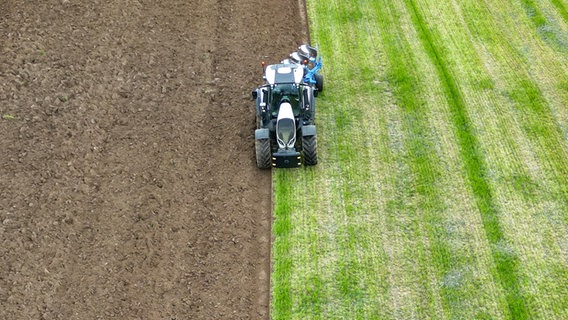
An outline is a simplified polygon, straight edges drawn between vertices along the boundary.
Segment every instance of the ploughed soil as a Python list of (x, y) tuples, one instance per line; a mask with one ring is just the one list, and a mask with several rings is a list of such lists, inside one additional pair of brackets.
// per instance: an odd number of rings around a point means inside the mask
[(86, 1), (64, 0), (2, 0), (0, 10), (0, 319), (268, 319), (270, 283), (271, 172), (257, 169), (254, 160), (254, 105), (249, 92), (262, 82), (261, 60), (277, 63), (306, 39), (305, 19), (298, 19), (304, 11), (299, 0), (104, 0)]

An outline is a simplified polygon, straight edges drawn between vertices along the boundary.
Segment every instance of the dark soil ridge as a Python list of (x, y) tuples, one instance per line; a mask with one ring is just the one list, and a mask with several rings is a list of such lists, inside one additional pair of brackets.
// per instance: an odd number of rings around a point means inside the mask
[(64, 0), (27, 1), (11, 0), (0, 3), (0, 215), (0, 319), (268, 319), (269, 300), (271, 197), (271, 172), (255, 169), (253, 144), (254, 114), (250, 91), (261, 82), (260, 59), (276, 63), (307, 36), (298, 20), (301, 1), (217, 0), (190, 1), (104, 0), (81, 3)]

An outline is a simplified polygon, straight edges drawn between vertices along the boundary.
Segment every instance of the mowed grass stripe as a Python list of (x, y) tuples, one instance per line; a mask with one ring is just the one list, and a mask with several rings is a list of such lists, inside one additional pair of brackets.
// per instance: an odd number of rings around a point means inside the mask
[[(294, 220), (294, 225), (301, 226), (300, 228), (295, 227), (292, 236), (294, 240), (294, 249), (289, 253), (294, 259), (294, 269), (291, 279), (291, 292), (293, 304), (292, 312), (297, 312), (294, 310), (311, 310), (314, 316), (322, 313), (325, 305), (325, 300), (320, 297), (327, 297), (323, 279), (327, 275), (321, 272), (322, 266), (330, 262), (321, 260), (321, 251), (331, 253), (334, 249), (322, 245), (331, 241), (325, 239), (328, 235), (321, 230), (321, 226), (318, 220), (316, 212), (323, 209), (325, 213), (329, 212), (326, 208), (319, 205), (323, 201), (319, 192), (312, 192), (306, 195), (306, 190), (311, 190), (312, 186), (309, 181), (315, 179), (313, 170), (308, 169), (303, 172), (308, 178), (303, 181), (298, 181), (294, 183), (295, 190), (293, 199), (296, 199), (295, 206), (302, 209), (302, 214), (295, 214), (296, 210), (292, 210), (292, 216)], [(327, 259), (334, 262), (337, 259), (333, 255)]]
[(562, 1), (558, 0), (550, 0), (550, 1), (556, 8), (558, 12), (563, 18), (566, 23), (568, 23), (568, 10)]
[[(495, 247), (505, 239), (499, 219), (499, 213), (494, 202), (492, 188), (486, 179), (487, 171), (481, 155), (477, 139), (472, 130), (470, 120), (462, 97), (452, 73), (447, 69), (448, 59), (444, 56), (443, 51), (438, 48), (439, 44), (433, 33), (426, 26), (422, 15), (414, 0), (405, 0), (424, 46), (425, 50), (429, 53), (433, 63), (438, 68), (438, 73), (447, 90), (448, 103), (451, 107), (452, 118), (460, 145), (460, 153), (465, 165), (469, 182), (475, 195), (478, 208), (480, 210), (488, 241)], [(506, 291), (507, 301), (511, 315), (515, 319), (528, 319), (529, 315), (526, 308), (517, 277), (517, 259), (494, 248), (492, 251), (498, 274), (495, 276)]]
[(271, 278), (272, 286), (272, 305), (280, 311), (276, 319), (289, 319), (292, 301), (290, 282), (290, 278), (293, 271), (293, 257), (291, 253), (291, 243), (288, 239), (291, 235), (292, 222), (291, 219), (291, 205), (289, 201), (294, 197), (292, 190), (293, 186), (290, 177), (280, 171), (273, 173), (273, 181), (279, 181), (273, 184), (274, 220), (272, 228), (274, 239), (272, 247), (273, 265), (273, 270)]
[[(566, 147), (566, 136), (559, 127), (566, 124), (566, 118), (558, 117), (551, 101), (565, 108), (567, 97), (553, 88), (566, 81), (566, 66), (553, 50), (540, 42), (530, 22), (515, 17), (523, 16), (523, 12), (516, 12), (506, 3), (466, 1), (460, 3), (467, 7), (472, 16), (487, 16), (469, 29), (485, 38), (492, 37), (478, 46), (494, 55), (494, 67), (504, 100), (500, 107), (505, 110), (503, 127), (518, 128), (513, 135), (520, 145), (522, 159), (532, 159), (526, 166), (528, 174), (519, 175), (514, 171), (509, 174), (512, 180), (497, 180), (501, 207), (508, 211), (508, 238), (513, 242), (512, 253), (518, 255), (522, 262), (520, 268), (527, 278), (524, 282), (524, 292), (530, 303), (531, 314), (536, 318), (566, 317), (568, 313), (568, 299), (566, 293), (568, 282), (566, 262), (566, 214), (568, 210), (566, 196), (567, 176), (566, 172), (568, 153)], [(523, 37), (515, 37), (506, 31), (502, 33), (497, 30), (509, 30), (515, 27)], [(501, 163), (502, 168), (510, 167), (513, 161), (509, 156), (508, 163)], [(513, 16), (507, 19), (502, 19), (505, 14)]]
[[(399, 319), (426, 318), (436, 314), (443, 314), (436, 284), (437, 279), (426, 249), (429, 243), (423, 240), (428, 238), (420, 225), (421, 216), (414, 213), (417, 205), (413, 204), (413, 186), (410, 178), (412, 174), (407, 148), (408, 139), (406, 134), (410, 120), (397, 104), (389, 79), (390, 67), (388, 61), (391, 50), (386, 50), (381, 35), (387, 35), (386, 31), (395, 33), (391, 26), (401, 27), (392, 18), (396, 9), (390, 8), (384, 3), (376, 3), (365, 1), (360, 4), (364, 19), (361, 23), (364, 27), (362, 31), (366, 33), (359, 43), (367, 53), (361, 65), (371, 70), (359, 88), (360, 96), (381, 96), (381, 104), (371, 103), (366, 104), (362, 125), (368, 133), (367, 147), (370, 152), (371, 166), (366, 169), (371, 173), (369, 180), (364, 182), (368, 186), (375, 186), (375, 196), (367, 201), (376, 203), (375, 215), (377, 224), (367, 226), (368, 232), (376, 231), (379, 236), (375, 238), (375, 246), (381, 246), (385, 256), (373, 261), (375, 273), (365, 275), (365, 281), (381, 283), (383, 288), (371, 301), (377, 301), (368, 307), (365, 319), (401, 318)], [(375, 10), (376, 5), (392, 13), (384, 16)]]
[[(526, 141), (522, 131), (510, 131), (515, 127), (515, 121), (511, 122), (512, 117), (501, 106), (507, 102), (500, 98), (498, 76), (486, 69), (492, 70), (493, 66), (487, 66), (480, 59), (483, 55), (483, 50), (476, 56), (476, 51), (472, 44), (478, 36), (463, 29), (465, 22), (487, 20), (478, 18), (489, 13), (478, 13), (473, 15), (458, 6), (456, 0), (453, 5), (453, 11), (433, 8), (431, 0), (430, 3), (420, 5), (430, 26), (437, 25), (431, 32), (438, 32), (440, 43), (444, 44), (443, 50), (446, 58), (453, 60), (448, 62), (455, 77), (460, 78), (458, 85), (465, 105), (468, 109), (472, 132), (476, 132), (479, 150), (479, 155), (483, 155), (487, 174), (485, 178), (492, 189), (493, 201), (496, 211), (499, 216), (503, 240), (491, 244), (492, 251), (498, 251), (504, 255), (516, 256), (516, 248), (511, 246), (511, 237), (517, 236), (507, 231), (511, 231), (509, 216), (516, 214), (508, 207), (511, 202), (503, 203), (501, 190), (505, 188), (514, 195), (522, 195), (522, 188), (510, 189), (511, 180), (501, 180), (496, 184), (494, 178), (497, 172), (512, 172), (512, 178), (517, 178), (525, 177), (529, 174), (525, 168), (526, 154), (519, 147), (519, 140)], [(522, 287), (526, 280), (526, 274), (521, 274), (520, 259), (516, 258), (519, 286), (526, 298), (526, 288)], [(487, 39), (482, 42), (485, 48), (494, 43), (495, 39)], [(502, 162), (494, 162), (495, 154), (502, 155)], [(423, 8), (431, 8), (431, 12)], [(514, 184), (520, 186), (519, 181)]]
[[(409, 316), (423, 318), (431, 316), (435, 318), (442, 317), (445, 309), (453, 308), (448, 313), (457, 313), (464, 309), (460, 307), (460, 303), (467, 303), (470, 297), (462, 292), (459, 283), (461, 275), (455, 270), (461, 270), (458, 261), (458, 253), (449, 254), (450, 248), (447, 243), (448, 238), (444, 229), (445, 218), (441, 215), (443, 205), (436, 186), (430, 185), (442, 169), (433, 165), (441, 162), (431, 151), (434, 147), (428, 139), (432, 135), (423, 114), (427, 109), (424, 102), (419, 99), (424, 84), (413, 74), (419, 68), (412, 62), (410, 46), (391, 48), (387, 54), (389, 58), (400, 56), (403, 51), (409, 60), (396, 59), (391, 64), (395, 70), (390, 72), (396, 75), (389, 81), (404, 89), (395, 92), (399, 99), (403, 101), (400, 111), (404, 123), (402, 128), (406, 147), (397, 160), (404, 163), (398, 172), (392, 173), (398, 175), (394, 182), (398, 184), (398, 192), (394, 199), (388, 202), (385, 213), (391, 229), (400, 229), (401, 217), (406, 217), (405, 225), (398, 232), (405, 233), (407, 245), (403, 250), (406, 258), (413, 257), (414, 263), (413, 269), (407, 269), (407, 276), (410, 280), (415, 275), (418, 287), (407, 288), (418, 294), (416, 303)], [(403, 35), (405, 32), (392, 32), (398, 25), (399, 20), (384, 28), (393, 34)], [(438, 297), (442, 294), (446, 307), (440, 308)], [(362, 77), (367, 84), (373, 79)], [(387, 4), (379, 4), (378, 8), (390, 6)], [(392, 43), (400, 43), (402, 39), (397, 39)], [(405, 301), (404, 304), (408, 307), (410, 301)], [(391, 12), (399, 9), (390, 8)], [(381, 18), (390, 16), (385, 14)], [(442, 289), (438, 287), (442, 282)]]
[[(447, 89), (444, 88), (437, 71), (428, 54), (424, 53), (424, 47), (417, 34), (410, 51), (417, 56), (425, 56), (418, 59), (418, 74), (423, 80), (425, 89), (416, 92), (417, 95), (437, 95), (436, 99), (430, 99), (422, 108), (428, 115), (429, 124), (438, 137), (434, 147), (430, 152), (438, 151), (443, 172), (437, 185), (444, 197), (447, 215), (444, 227), (446, 235), (444, 240), (452, 249), (451, 269), (440, 281), (442, 290), (448, 288), (457, 291), (449, 295), (446, 313), (449, 318), (500, 318), (503, 314), (502, 307), (506, 305), (505, 299), (500, 296), (499, 287), (489, 273), (493, 270), (493, 259), (489, 249), (490, 245), (486, 240), (486, 233), (474, 201), (475, 195), (470, 192), (466, 174), (460, 159), (459, 141), (452, 126), (452, 115), (447, 100)], [(442, 11), (449, 12), (449, 18), (459, 20), (459, 12), (451, 11), (452, 7), (447, 5), (441, 7), (431, 4), (429, 8), (438, 16)], [(411, 20), (407, 6), (402, 4), (404, 16)], [(485, 86), (486, 79), (474, 79), (477, 84)], [(403, 33), (408, 38), (411, 33), (406, 28)], [(455, 20), (448, 23), (455, 28)], [(447, 31), (454, 31), (451, 27)], [(432, 67), (425, 68), (426, 64)]]
[[(392, 35), (390, 47), (396, 46), (399, 40), (393, 36), (400, 34), (392, 30), (385, 32), (392, 26), (400, 27), (392, 19), (397, 15), (395, 9), (383, 3), (379, 3), (379, 8), (389, 11), (389, 15), (375, 11), (369, 2), (365, 2), (367, 23), (368, 41), (378, 43), (367, 49), (371, 53), (369, 58), (365, 59), (365, 64), (369, 64), (383, 81), (382, 86), (385, 91), (385, 103), (369, 107), (372, 111), (364, 118), (369, 126), (378, 130), (385, 130), (382, 137), (376, 137), (381, 145), (373, 145), (374, 158), (383, 160), (384, 168), (376, 164), (374, 168), (370, 168), (383, 181), (380, 187), (382, 199), (374, 200), (380, 203), (380, 211), (376, 213), (381, 216), (385, 225), (382, 229), (383, 236), (380, 240), (387, 254), (388, 262), (386, 266), (388, 290), (382, 299), (388, 302), (390, 317), (401, 318), (422, 318), (442, 310), (437, 302), (438, 296), (431, 286), (428, 256), (427, 256), (420, 226), (420, 217), (413, 214), (411, 177), (412, 173), (407, 156), (407, 145), (406, 130), (409, 121), (399, 107), (389, 84), (390, 76), (394, 72), (390, 70), (389, 57), (392, 51), (387, 49), (381, 36)], [(386, 124), (385, 128), (378, 128), (372, 120)], [(384, 55), (376, 57), (377, 48), (385, 50)], [(372, 59), (373, 55), (380, 60)]]
[[(503, 185), (493, 185), (492, 177), (495, 171), (495, 164), (486, 157), (494, 152), (503, 153), (506, 162), (502, 163), (506, 170), (522, 171), (523, 164), (519, 165), (519, 159), (517, 158), (516, 141), (517, 137), (513, 136), (508, 132), (511, 125), (506, 122), (512, 120), (498, 107), (501, 102), (494, 95), (495, 89), (492, 79), (487, 77), (479, 60), (474, 54), (475, 50), (471, 46), (471, 36), (466, 32), (446, 33), (440, 43), (453, 44), (442, 49), (451, 60), (448, 64), (454, 66), (452, 72), (458, 72), (459, 76), (461, 89), (467, 100), (464, 99), (464, 103), (469, 109), (477, 123), (470, 128), (482, 134), (477, 141), (484, 144), (483, 148), (479, 145), (479, 154), (485, 156), (487, 174), (486, 178), (492, 189), (494, 205), (499, 216), (503, 236), (502, 240), (491, 245), (493, 252), (497, 251), (504, 255), (515, 256), (515, 251), (510, 251), (509, 240), (510, 234), (505, 234), (508, 227), (506, 217), (512, 213), (502, 206), (498, 191)], [(441, 33), (451, 30), (447, 25), (455, 27), (454, 13), (446, 13), (445, 10), (434, 10), (430, 13), (424, 9), (430, 22), (440, 27), (432, 29)], [(487, 130), (499, 132), (492, 136), (489, 146), (483, 139)], [(476, 15), (463, 17), (457, 21), (478, 21), (477, 17), (483, 15)], [(431, 8), (431, 3), (420, 6), (424, 8)], [(434, 22), (432, 15), (434, 11), (438, 20)], [(518, 276), (519, 283), (524, 282), (524, 278)], [(464, 12), (457, 7), (456, 12)], [(493, 144), (497, 149), (489, 148)], [(486, 45), (492, 41), (484, 41)], [(517, 189), (511, 191), (518, 193)]]
[[(542, 40), (553, 46), (556, 50), (564, 53), (568, 52), (568, 38), (566, 37), (565, 30), (562, 29), (558, 22), (549, 13), (544, 10), (548, 9), (545, 7), (546, 1), (538, 3), (533, 0), (519, 0), (525, 12), (526, 17), (532, 22), (534, 28)], [(561, 3), (557, 1), (552, 1), (558, 12), (565, 19), (566, 10), (562, 10), (564, 8)]]
[[(439, 198), (424, 196), (429, 192), (427, 180), (432, 180), (438, 169), (432, 166), (436, 161), (423, 161), (435, 155), (424, 152), (429, 144), (423, 114), (416, 108), (423, 103), (414, 97), (419, 86), (412, 71), (413, 67), (411, 51), (400, 36), (402, 32), (392, 32), (400, 28), (396, 19), (396, 9), (387, 3), (374, 3), (366, 2), (360, 5), (366, 9), (365, 16), (375, 18), (380, 17), (379, 32), (374, 31), (371, 35), (387, 37), (380, 41), (385, 53), (383, 59), (387, 60), (386, 80), (387, 84), (396, 83), (394, 87), (388, 87), (392, 92), (395, 111), (400, 122), (396, 135), (400, 135), (399, 146), (395, 146), (392, 160), (397, 170), (386, 174), (391, 175), (396, 192), (388, 199), (381, 214), (386, 216), (389, 239), (384, 239), (397, 253), (391, 252), (391, 262), (397, 268), (391, 271), (394, 277), (390, 279), (392, 301), (396, 303), (394, 312), (400, 316), (424, 318), (443, 311), (439, 302), (439, 292), (432, 284), (437, 282), (437, 272), (444, 273), (444, 270), (436, 270), (435, 266), (447, 265), (447, 247), (431, 244), (436, 241), (430, 236), (431, 230), (427, 229), (433, 225), (421, 223), (430, 217), (431, 211), (424, 210), (425, 205), (440, 208)], [(383, 105), (374, 107), (378, 113), (387, 106)], [(392, 13), (376, 12), (384, 8)], [(401, 300), (402, 295), (406, 295), (406, 301)], [(413, 261), (407, 258), (413, 256)], [(430, 251), (435, 254), (429, 256)], [(394, 57), (400, 58), (392, 61)]]
[[(512, 11), (508, 2), (486, 2), (492, 6), (486, 10), (482, 1), (458, 1), (465, 21), (478, 49), (470, 48), (471, 36), (462, 38), (464, 33), (446, 34), (441, 43), (454, 45), (445, 47), (446, 54), (451, 55), (453, 70), (458, 70), (460, 85), (467, 99), (466, 104), (474, 115), (474, 129), (480, 134), (479, 139), (489, 171), (488, 180), (492, 186), (495, 203), (499, 208), (504, 234), (507, 241), (500, 242), (496, 249), (518, 257), (520, 280), (525, 297), (530, 304), (531, 317), (550, 318), (566, 312), (566, 299), (560, 294), (566, 286), (566, 267), (562, 267), (562, 245), (566, 227), (561, 221), (566, 218), (566, 208), (560, 188), (566, 185), (566, 175), (561, 172), (554, 173), (549, 162), (558, 158), (566, 159), (566, 153), (558, 123), (549, 111), (529, 121), (540, 122), (549, 127), (550, 136), (541, 137), (560, 157), (543, 150), (526, 132), (528, 113), (523, 110), (531, 103), (530, 99), (513, 102), (509, 93), (519, 89), (518, 82), (526, 80), (543, 87), (561, 81), (562, 77), (554, 79), (558, 74), (565, 74), (556, 70), (563, 65), (557, 63), (555, 68), (546, 67), (548, 62), (554, 65), (555, 57), (538, 51), (539, 60), (529, 60), (520, 53), (526, 53), (528, 48), (543, 48), (538, 36), (532, 34), (532, 23), (515, 18), (525, 13)], [(477, 51), (495, 84), (481, 88), (468, 78), (480, 72), (472, 53)], [(440, 11), (431, 3), (421, 6), (432, 10), (439, 19), (434, 30), (439, 31), (455, 25), (452, 15), (440, 16)], [(545, 81), (538, 81), (528, 76), (538, 74), (540, 67), (554, 77)], [(511, 15), (511, 25), (504, 25), (502, 17)], [(501, 30), (516, 30), (523, 38), (510, 32), (501, 33)], [(561, 161), (556, 169), (565, 168)], [(567, 101), (560, 96), (557, 101)], [(553, 100), (549, 97), (543, 101)]]
[[(336, 182), (328, 191), (333, 207), (329, 222), (330, 241), (332, 241), (337, 258), (332, 265), (328, 265), (329, 283), (331, 289), (329, 298), (334, 307), (326, 310), (326, 315), (355, 314), (362, 308), (348, 302), (352, 301), (349, 296), (359, 297), (363, 294), (360, 289), (359, 280), (356, 273), (359, 269), (359, 261), (354, 254), (357, 236), (351, 222), (356, 208), (352, 205), (355, 195), (346, 190), (345, 185), (353, 179), (350, 171), (354, 169), (350, 164), (358, 162), (356, 156), (358, 151), (363, 151), (360, 155), (363, 159), (365, 150), (357, 150), (355, 145), (349, 143), (349, 139), (355, 134), (351, 125), (358, 122), (358, 106), (353, 105), (350, 111), (349, 101), (341, 100), (336, 98), (347, 94), (348, 86), (337, 86), (333, 84), (330, 89), (338, 94), (331, 96), (321, 105), (334, 116), (328, 124), (331, 130), (329, 135), (323, 139), (329, 138), (333, 157), (334, 164), (329, 167), (329, 177)], [(353, 24), (349, 21), (358, 19), (356, 11), (341, 16), (339, 9), (340, 3), (330, 0), (327, 4), (329, 10), (328, 14), (333, 30), (331, 34), (338, 34), (340, 30), (353, 36)], [(355, 48), (350, 56), (346, 54), (346, 48), (354, 43), (355, 39), (345, 39), (341, 37), (337, 37), (334, 47), (334, 52), (338, 57), (358, 59), (358, 53)], [(346, 81), (352, 77), (349, 70), (340, 67), (346, 63), (339, 60), (333, 71), (339, 81)], [(337, 165), (344, 162), (350, 168), (343, 168)], [(366, 299), (358, 299), (362, 302)]]
[[(505, 112), (502, 117), (510, 122), (504, 121), (498, 126), (519, 127), (520, 130), (513, 134), (503, 131), (504, 137), (514, 142), (515, 138), (533, 140), (532, 150), (540, 144), (534, 137), (541, 136), (551, 150), (530, 153), (535, 156), (544, 155), (542, 159), (545, 163), (552, 159), (561, 159), (555, 166), (555, 178), (565, 182), (566, 154), (565, 132), (562, 128), (568, 119), (565, 115), (566, 111), (564, 105), (558, 111), (553, 111), (550, 101), (559, 104), (567, 100), (568, 94), (554, 90), (566, 81), (566, 65), (556, 59), (556, 54), (545, 50), (536, 52), (543, 59), (533, 60), (536, 51), (527, 56), (525, 53), (535, 47), (542, 48), (540, 44), (535, 45), (530, 41), (538, 41), (536, 37), (531, 37), (531, 28), (523, 29), (523, 23), (513, 17), (510, 23), (503, 23), (502, 11), (511, 12), (506, 2), (497, 7), (493, 2), (463, 1), (459, 3), (466, 17), (467, 27), (477, 40), (477, 52), (483, 58), (489, 73), (497, 85), (491, 87), (490, 98), (497, 104), (493, 109)], [(509, 29), (514, 25), (528, 40), (519, 43), (519, 38), (500, 31)], [(480, 16), (486, 16), (486, 19), (475, 19)], [(558, 194), (565, 194), (566, 189), (558, 192)], [(563, 188), (567, 183), (558, 183)], [(534, 129), (545, 126), (544, 130)], [(491, 20), (493, 12), (496, 16)]]
[[(458, 142), (455, 136), (455, 130), (445, 130), (446, 123), (451, 126), (451, 113), (447, 104), (447, 89), (437, 87), (442, 85), (435, 67), (426, 53), (422, 53), (424, 49), (419, 38), (410, 42), (419, 42), (409, 47), (393, 51), (397, 55), (409, 55), (410, 51), (419, 63), (411, 67), (422, 80), (423, 90), (417, 90), (414, 94), (420, 96), (437, 95), (436, 99), (429, 99), (421, 108), (428, 116), (427, 120), (431, 128), (438, 136), (429, 152), (438, 151), (442, 167), (443, 175), (438, 177), (439, 182), (436, 186), (444, 196), (446, 208), (445, 228), (443, 241), (451, 248), (451, 267), (442, 279), (437, 279), (445, 298), (445, 313), (448, 317), (467, 318), (497, 318), (502, 316), (501, 304), (506, 304), (496, 291), (492, 278), (486, 273), (491, 271), (493, 265), (488, 243), (484, 239), (486, 234), (474, 204), (468, 201), (476, 197), (462, 190), (462, 174), (461, 168)], [(399, 32), (394, 26), (385, 29), (395, 34), (404, 34), (407, 39), (416, 37), (411, 29), (405, 28)], [(408, 10), (403, 3), (403, 9), (397, 8), (399, 18), (409, 19)], [(448, 6), (441, 8), (431, 5), (432, 10), (438, 14), (443, 10), (447, 10)], [(475, 82), (485, 86), (486, 78)], [(455, 15), (460, 12), (450, 12)], [(455, 161), (457, 166), (451, 166)], [(425, 65), (432, 65), (428, 69)]]
[[(337, 183), (331, 187), (329, 195), (334, 195), (336, 204), (333, 221), (329, 221), (335, 227), (333, 237), (338, 257), (335, 266), (331, 266), (331, 299), (333, 306), (327, 309), (326, 317), (335, 317), (345, 314), (350, 314), (355, 318), (363, 317), (369, 306), (367, 304), (380, 289), (375, 287), (377, 282), (364, 283), (365, 275), (373, 270), (373, 262), (380, 250), (374, 247), (373, 234), (368, 233), (367, 227), (375, 218), (372, 214), (371, 203), (364, 201), (374, 190), (358, 182), (368, 180), (368, 172), (364, 169), (369, 167), (368, 149), (357, 141), (365, 141), (365, 130), (359, 126), (363, 116), (363, 110), (368, 103), (353, 95), (351, 99), (341, 99), (348, 96), (357, 85), (364, 83), (365, 71), (347, 62), (351, 59), (364, 60), (364, 52), (357, 44), (361, 34), (360, 25), (362, 17), (358, 6), (346, 2), (330, 1), (326, 4), (331, 11), (327, 16), (334, 28), (331, 34), (337, 39), (333, 52), (338, 59), (331, 63), (333, 73), (328, 74), (336, 81), (331, 89), (334, 94), (324, 98), (324, 114), (331, 114), (332, 121), (327, 123), (332, 133), (325, 137), (333, 147), (330, 149), (335, 159), (328, 173)], [(351, 79), (357, 79), (354, 83), (346, 84)], [(341, 57), (348, 58), (342, 62)]]
[[(421, 297), (421, 303), (425, 305), (417, 307), (417, 317), (424, 318), (438, 314), (434, 317), (443, 317), (444, 312), (449, 315), (458, 313), (464, 309), (459, 305), (467, 300), (467, 295), (458, 279), (452, 284), (447, 281), (453, 276), (461, 277), (458, 270), (464, 270), (462, 253), (454, 250), (448, 245), (449, 238), (445, 226), (451, 221), (445, 216), (446, 204), (441, 200), (442, 188), (437, 182), (441, 180), (441, 174), (444, 169), (439, 166), (443, 162), (434, 151), (436, 142), (427, 115), (431, 108), (425, 99), (428, 91), (433, 89), (436, 84), (423, 79), (428, 72), (423, 66), (417, 64), (414, 50), (402, 35), (410, 36), (400, 27), (407, 23), (400, 20), (405, 15), (403, 10), (392, 3), (367, 2), (366, 5), (372, 5), (373, 15), (380, 26), (382, 41), (389, 67), (388, 82), (393, 87), (393, 94), (403, 119), (403, 130), (405, 138), (405, 157), (409, 170), (399, 170), (399, 195), (388, 204), (387, 213), (393, 216), (407, 215), (414, 218), (416, 231), (411, 237), (428, 240), (417, 244), (416, 251), (420, 270), (424, 267), (424, 274), (421, 283), (426, 289)], [(441, 295), (443, 308), (434, 299)], [(391, 222), (394, 226), (401, 221), (395, 218)], [(440, 287), (432, 283), (442, 283)], [(432, 275), (434, 280), (429, 279)]]
[[(297, 185), (296, 191), (289, 199), (282, 198), (278, 201), (290, 201), (293, 223), (286, 238), (292, 248), (289, 252), (294, 258), (292, 265), (295, 274), (287, 279), (290, 289), (289, 303), (282, 304), (275, 300), (273, 304), (273, 317), (278, 319), (291, 318), (297, 319), (314, 318), (326, 319), (348, 314), (359, 316), (368, 311), (368, 307), (360, 304), (373, 300), (372, 296), (379, 292), (373, 285), (381, 282), (369, 282), (363, 286), (361, 282), (374, 266), (373, 262), (381, 251), (369, 245), (376, 242), (368, 239), (376, 235), (357, 231), (365, 224), (373, 224), (373, 218), (368, 215), (376, 210), (369, 208), (369, 204), (358, 199), (366, 199), (371, 191), (355, 182), (364, 178), (365, 172), (358, 169), (368, 167), (365, 162), (368, 158), (366, 149), (358, 144), (351, 145), (350, 140), (361, 140), (360, 134), (363, 130), (354, 125), (360, 122), (357, 111), (365, 105), (357, 105), (355, 101), (335, 100), (334, 96), (347, 96), (353, 87), (343, 86), (341, 81), (334, 82), (328, 81), (325, 90), (336, 93), (328, 98), (324, 95), (317, 99), (318, 123), (327, 122), (329, 126), (319, 126), (318, 131), (321, 162), (317, 167), (293, 171), (289, 170), (277, 170), (275, 184), (283, 183), (278, 179), (280, 174), (290, 177)], [(294, 239), (302, 234), (305, 226), (295, 222), (303, 220), (302, 215), (313, 215), (317, 225), (324, 235), (315, 239), (319, 252), (313, 252), (318, 263), (315, 267), (321, 281), (306, 276), (297, 257), (302, 256), (303, 244)], [(359, 58), (358, 53), (350, 48), (346, 38), (338, 41), (336, 37), (327, 37), (318, 42), (322, 48), (322, 56), (327, 57), (323, 49), (331, 47), (338, 58), (348, 56), (344, 52), (350, 52), (352, 57)], [(349, 24), (350, 19), (337, 15), (337, 3), (328, 2), (318, 9), (334, 21), (343, 21), (341, 28), (353, 28)], [(341, 71), (332, 75), (333, 79), (354, 78), (353, 70), (343, 67), (335, 61), (326, 59), (326, 69)], [(320, 194), (326, 198), (315, 201), (321, 206), (318, 212), (307, 210), (302, 205), (306, 199), (314, 198), (309, 194)], [(301, 293), (307, 288), (316, 288), (310, 298)], [(353, 163), (352, 167), (346, 168), (344, 163)], [(331, 28), (329, 34), (336, 34), (335, 29)], [(321, 173), (310, 177), (309, 172)], [(274, 287), (280, 286), (279, 282), (274, 282)], [(321, 171), (325, 171), (327, 175), (322, 175)], [(349, 65), (344, 61), (342, 66)]]
[[(555, 52), (553, 47), (546, 47), (546, 40), (538, 44), (537, 37), (538, 31), (531, 30), (524, 21), (517, 19), (496, 19), (492, 25), (499, 30), (515, 27), (525, 36), (513, 38), (506, 32), (491, 31), (485, 21), (477, 26), (486, 33), (493, 32), (496, 40), (501, 48), (503, 58), (498, 60), (509, 64), (501, 66), (503, 75), (506, 81), (511, 84), (507, 90), (507, 98), (514, 103), (518, 111), (516, 115), (523, 128), (525, 134), (532, 142), (537, 149), (536, 155), (540, 156), (541, 162), (549, 167), (558, 188), (555, 192), (568, 205), (568, 117), (566, 103), (568, 96), (568, 90), (562, 88), (568, 81), (568, 63), (566, 55), (559, 55)], [(510, 12), (510, 7), (506, 3), (499, 5), (489, 1), (483, 1), (484, 12), (488, 14), (498, 11), (505, 11)]]

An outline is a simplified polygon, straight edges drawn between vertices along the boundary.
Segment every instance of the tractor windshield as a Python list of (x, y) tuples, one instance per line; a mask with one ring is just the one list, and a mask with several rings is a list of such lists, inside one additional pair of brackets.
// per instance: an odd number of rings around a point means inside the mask
[(299, 112), (299, 100), (300, 102), (299, 90), (297, 86), (293, 84), (276, 84), (272, 90), (272, 105), (275, 106), (275, 114), (277, 114), (277, 109), (282, 102), (286, 101), (290, 103), (295, 115), (297, 116)]

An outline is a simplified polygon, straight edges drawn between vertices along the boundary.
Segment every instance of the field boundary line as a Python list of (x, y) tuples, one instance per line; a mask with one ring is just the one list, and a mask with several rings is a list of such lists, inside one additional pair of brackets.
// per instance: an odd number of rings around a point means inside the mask
[[(291, 178), (288, 175), (275, 173), (275, 171), (271, 169), (272, 210), (271, 215), (272, 218), (270, 232), (270, 258), (271, 256), (269, 281), (270, 285), (269, 296), (269, 320), (276, 316), (279, 319), (287, 319), (291, 317), (292, 304), (291, 281), (293, 262), (290, 253), (290, 243), (285, 240), (285, 235), (288, 235), (293, 225), (290, 219), (291, 214), (290, 205), (284, 201), (278, 201), (278, 199), (290, 199), (293, 192), (289, 187), (288, 182), (282, 180)], [(307, 5), (305, 0), (298, 0), (297, 4), (301, 23), (302, 33), (301, 43), (310, 43), (310, 35), (309, 22), (307, 12)], [(278, 301), (279, 305), (284, 305), (277, 308), (282, 314), (274, 314), (274, 300)], [(276, 282), (283, 285), (274, 287), (275, 280), (272, 276), (277, 274), (283, 277)], [(276, 256), (280, 257), (278, 261), (273, 258)], [(276, 179), (281, 181), (275, 184)]]

